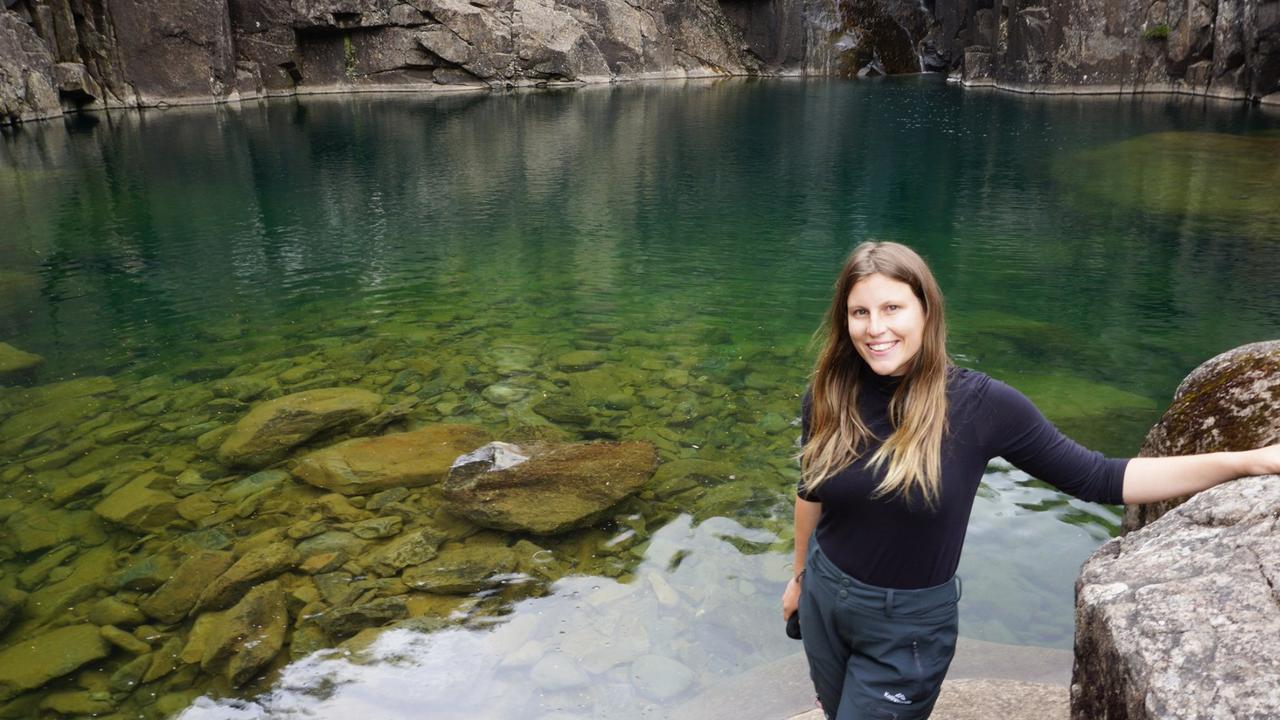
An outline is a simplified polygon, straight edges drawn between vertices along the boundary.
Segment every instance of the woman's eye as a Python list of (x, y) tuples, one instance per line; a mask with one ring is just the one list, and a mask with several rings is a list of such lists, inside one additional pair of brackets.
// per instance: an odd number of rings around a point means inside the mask
[(898, 310), (900, 306), (894, 304), (891, 304), (886, 306), (886, 310), (890, 312), (894, 312)]

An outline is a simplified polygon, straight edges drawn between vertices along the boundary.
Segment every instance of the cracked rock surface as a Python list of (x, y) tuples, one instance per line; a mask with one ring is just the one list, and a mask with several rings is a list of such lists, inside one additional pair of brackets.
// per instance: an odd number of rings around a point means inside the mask
[[(1200, 493), (1141, 528), (1106, 543), (1085, 563), (1076, 587), (1076, 631), (1072, 694), (1072, 718), (1280, 718), (1280, 602), (1280, 475), (1239, 479)], [(1192, 373), (1179, 389), (1171, 413), (1200, 396), (1195, 406), (1212, 413), (1214, 423), (1188, 425), (1183, 435), (1169, 433), (1169, 414), (1154, 428), (1146, 444), (1193, 453), (1228, 448), (1232, 438), (1246, 432), (1259, 445), (1278, 440), (1280, 395), (1270, 390), (1280, 385), (1280, 370), (1259, 371), (1280, 354), (1280, 342), (1246, 346), (1209, 361)], [(1252, 424), (1257, 417), (1273, 418), (1260, 429)]]

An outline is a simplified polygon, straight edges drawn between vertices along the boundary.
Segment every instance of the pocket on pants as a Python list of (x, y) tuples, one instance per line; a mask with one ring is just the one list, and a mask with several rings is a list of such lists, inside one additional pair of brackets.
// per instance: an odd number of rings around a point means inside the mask
[(909, 638), (906, 650), (910, 653), (909, 666), (914, 676), (914, 689), (913, 700), (928, 702), (936, 698), (955, 652), (957, 639), (956, 624), (953, 622), (932, 628), (925, 632), (913, 634)]

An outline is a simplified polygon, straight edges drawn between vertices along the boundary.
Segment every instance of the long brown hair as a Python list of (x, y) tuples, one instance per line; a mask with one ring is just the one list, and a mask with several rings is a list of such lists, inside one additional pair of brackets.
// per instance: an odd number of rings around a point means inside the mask
[[(827, 319), (814, 336), (823, 346), (812, 375), (811, 390), (810, 436), (800, 455), (804, 488), (811, 490), (864, 455), (875, 440), (884, 441), (871, 457), (870, 466), (876, 471), (887, 464), (887, 471), (872, 497), (896, 494), (909, 498), (918, 495), (930, 507), (935, 507), (940, 494), (941, 439), (947, 428), (946, 376), (951, 363), (946, 351), (946, 331), (941, 290), (926, 263), (915, 251), (901, 244), (889, 242), (863, 242), (850, 253), (836, 281)], [(925, 322), (921, 347), (911, 361), (890, 401), (889, 414), (894, 430), (887, 438), (876, 438), (859, 414), (857, 400), (865, 364), (848, 334), (847, 301), (855, 283), (875, 273), (908, 284), (923, 307)]]

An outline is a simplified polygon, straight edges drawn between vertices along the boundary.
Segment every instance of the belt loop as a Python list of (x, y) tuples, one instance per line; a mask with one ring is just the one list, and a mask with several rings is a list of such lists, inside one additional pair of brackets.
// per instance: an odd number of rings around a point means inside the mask
[(895, 593), (894, 589), (888, 589), (885, 598), (885, 610), (886, 616), (891, 618), (893, 615), (893, 608)]
[(963, 589), (962, 581), (959, 575), (955, 575), (956, 596), (957, 594), (956, 601), (958, 603), (962, 597)]

